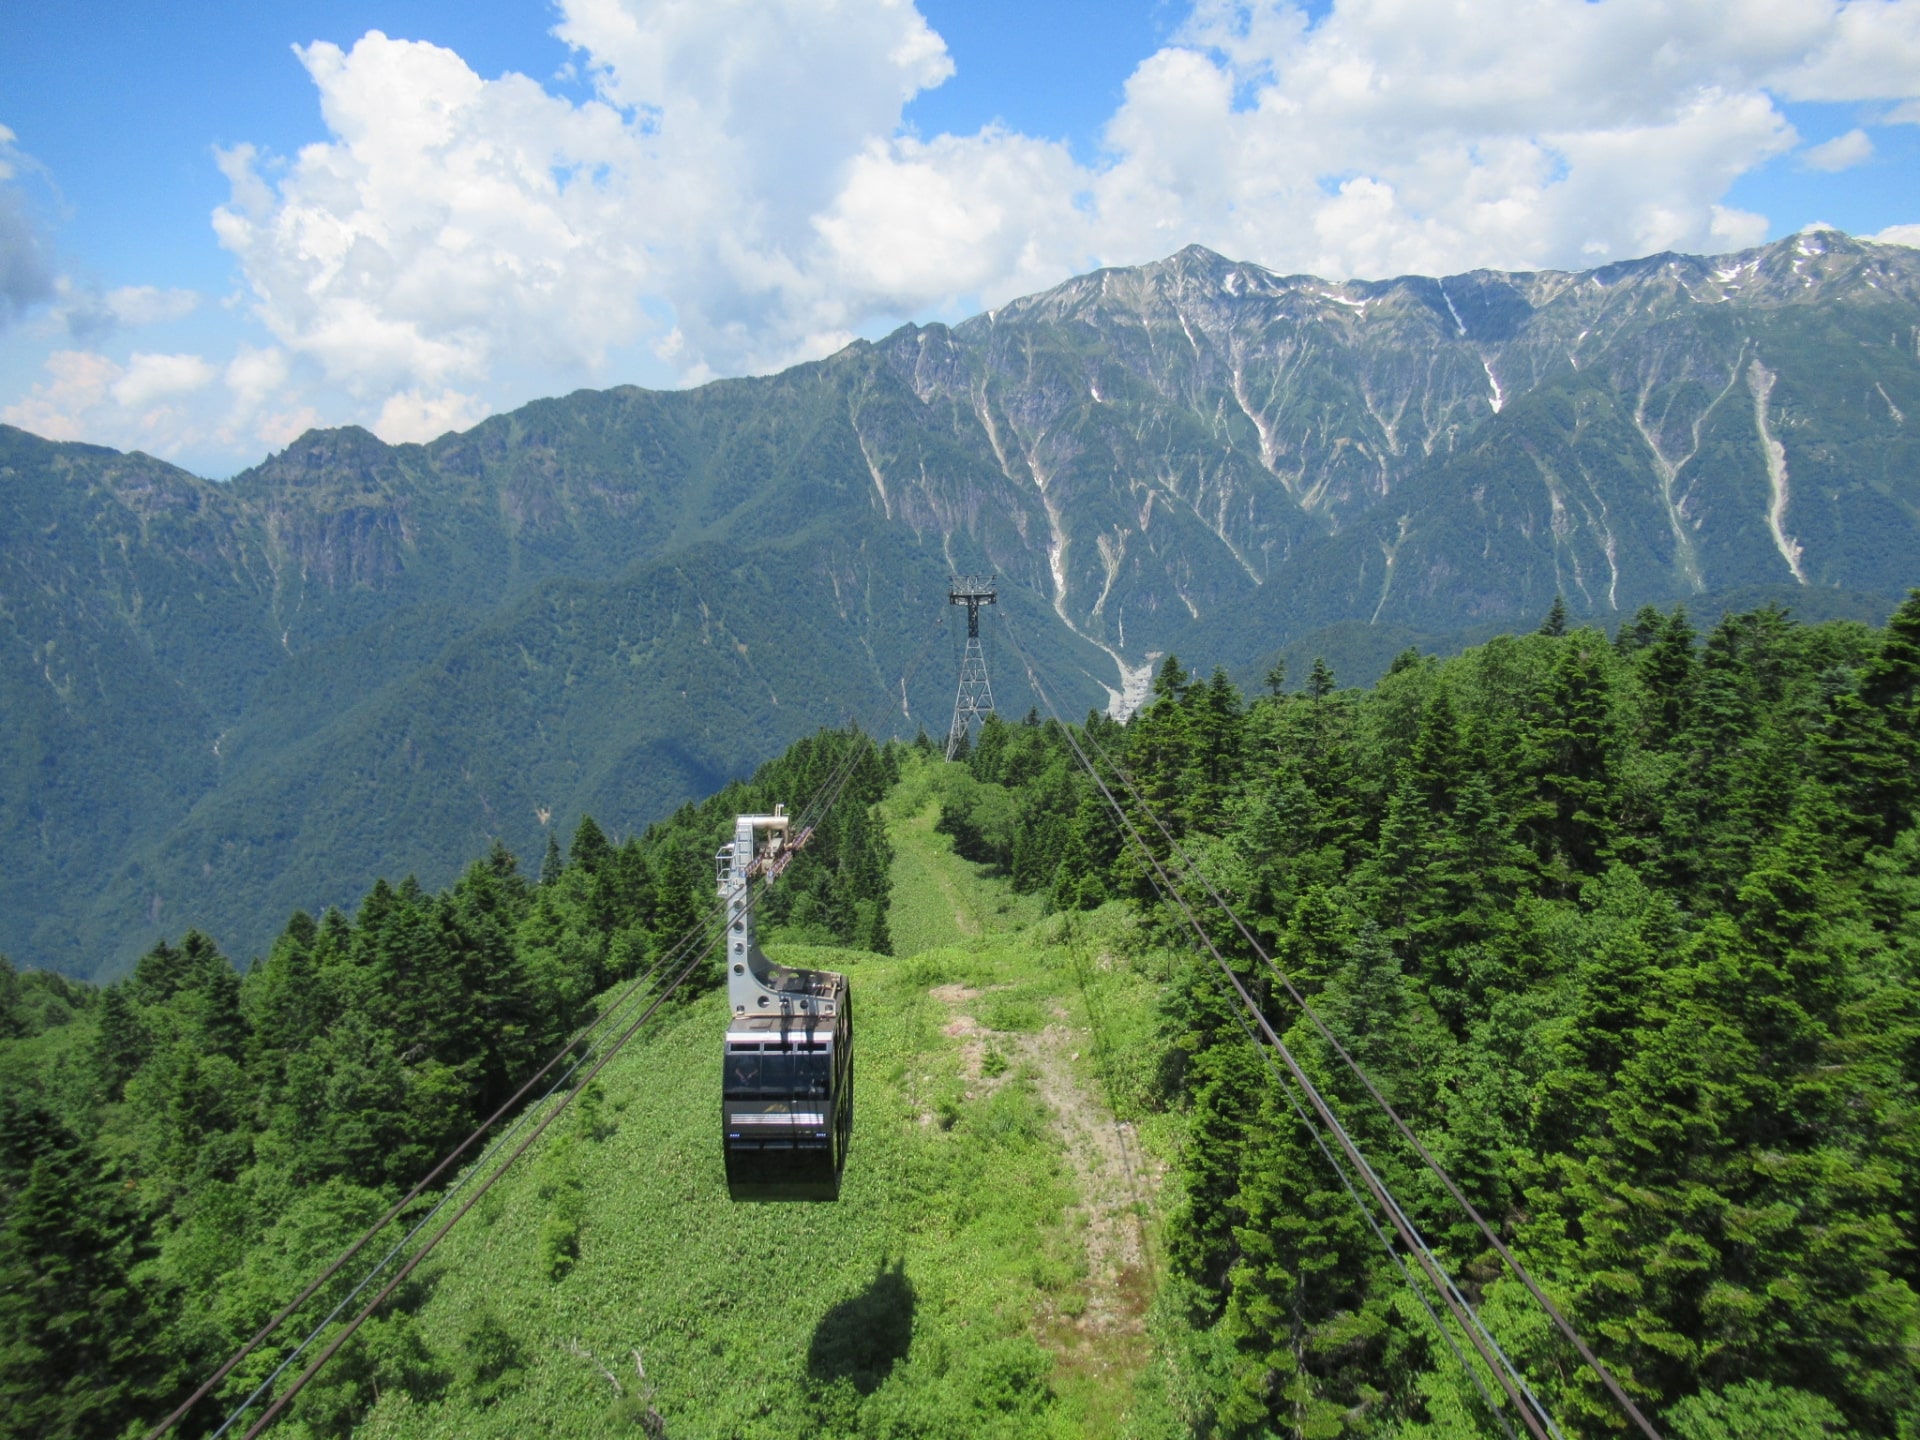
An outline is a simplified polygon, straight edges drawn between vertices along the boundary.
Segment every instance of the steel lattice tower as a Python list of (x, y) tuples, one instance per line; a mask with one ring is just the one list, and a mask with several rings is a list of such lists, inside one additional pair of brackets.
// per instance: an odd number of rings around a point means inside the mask
[(954, 576), (950, 583), (949, 604), (963, 604), (967, 607), (968, 625), (966, 646), (961, 663), (956, 701), (946, 748), (946, 758), (950, 760), (976, 719), (993, 712), (995, 708), (979, 633), (978, 614), (980, 605), (997, 603), (995, 584), (991, 576)]

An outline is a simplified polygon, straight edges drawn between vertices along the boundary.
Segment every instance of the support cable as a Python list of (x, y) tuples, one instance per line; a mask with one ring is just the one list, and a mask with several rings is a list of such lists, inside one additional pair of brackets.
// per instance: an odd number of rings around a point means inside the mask
[(271, 1318), (191, 1395), (143, 1438), (155, 1440), (169, 1431), (333, 1277), (346, 1263), (421, 1195), (431, 1184), (532, 1091), (565, 1057), (580, 1046), (583, 1054), (566, 1073), (571, 1074), (585, 1056), (585, 1046), (633, 994), (686, 947), (698, 939), (712, 921), (712, 916), (697, 922), (674, 947), (647, 971), (630, 982), (622, 994), (558, 1048), (540, 1069), (446, 1155), (384, 1214), (334, 1258), (298, 1296)]
[[(353, 1289), (334, 1306), (214, 1431), (209, 1440), (219, 1440), (295, 1363), (412, 1241), (456, 1198), (465, 1185), (489, 1165), (522, 1126), (562, 1089), (592, 1054), (591, 1047), (583, 1047), (575, 1059), (540, 1098), (523, 1110), (472, 1167), (467, 1168), (441, 1195), (433, 1206), (369, 1268)], [(603, 1020), (623, 1008), (638, 986), (660, 973), (674, 959), (720, 919), (724, 931), (724, 916), (708, 917), (684, 937), (674, 950), (657, 962), (603, 1012)]]
[(516, 1148), (371, 1300), (355, 1315), (249, 1429), (242, 1440), (255, 1440), (288, 1406), (319, 1371), (428, 1256), (437, 1245), (563, 1112), (574, 1096), (591, 1083), (678, 988), (711, 955), (725, 932), (720, 932), (705, 945), (616, 1040), (573, 1089), (534, 1128)]
[[(478, 1163), (463, 1174), (414, 1227), (374, 1265), (341, 1303), (289, 1354), (273, 1372), (213, 1434), (222, 1436), (337, 1316), (450, 1201), (467, 1182), (485, 1166), (526, 1119), (548, 1101), (585, 1062), (591, 1052), (587, 1043), (623, 1009), (639, 990), (706, 934), (708, 941), (699, 958), (708, 955), (724, 930), (724, 911), (717, 910), (693, 924), (673, 946), (631, 982), (595, 1018), (566, 1041), (521, 1087), (440, 1161), (399, 1200), (336, 1257), (299, 1295), (267, 1322), (165, 1419), (147, 1433), (143, 1440), (158, 1440), (176, 1425), (260, 1345), (271, 1336), (367, 1244), (411, 1204), (464, 1153), (528, 1095), (570, 1052), (581, 1050), (572, 1063), (537, 1102), (527, 1108), (487, 1150)], [(873, 742), (871, 731), (860, 731), (856, 723), (855, 730), (866, 743), (849, 746), (797, 818), (803, 829), (815, 823), (835, 806), (845, 786)], [(906, 680), (917, 669), (941, 631), (935, 625), (902, 674), (903, 694)], [(648, 1008), (647, 1016), (698, 966), (696, 958)], [(615, 1051), (633, 1034), (631, 1030), (615, 1044)], [(391, 1284), (374, 1303), (375, 1307), (392, 1289)], [(719, 930), (707, 935), (716, 920), (721, 922)], [(472, 1205), (472, 1200), (453, 1218), (457, 1219)], [(598, 1064), (583, 1085), (599, 1072)], [(885, 709), (893, 709), (890, 694)], [(328, 1347), (329, 1356), (338, 1345)], [(515, 1150), (515, 1159), (525, 1149)]]
[(1434, 1176), (1598, 1378), (1615, 1401), (1650, 1440), (1663, 1440), (1659, 1433), (1612, 1374), (1452, 1178), (1448, 1172), (1378, 1088), (1212, 882), (1195, 859), (1148, 806), (1127, 771), (1110, 758), (1091, 733), (1086, 738), (1117, 775), (1138, 806), (1165, 838), (1171, 853), (1178, 855), (1183, 872), (1196, 880), (1236, 928), (1249, 947), (1285, 989), (1297, 1007), (1364, 1088)]
[[(216, 1440), (269, 1388), (414, 1237), (427, 1226), (533, 1114), (552, 1097), (591, 1056), (590, 1039), (628, 1005), (638, 991), (709, 933), (724, 933), (725, 912), (717, 908), (697, 922), (593, 1019), (558, 1049), (545, 1065), (344, 1251), (289, 1304), (277, 1314), (145, 1438), (151, 1440), (164, 1435), (293, 1314), (472, 1145), (514, 1107), (569, 1053), (580, 1052), (559, 1078), (488, 1147), (488, 1153), (453, 1184), (419, 1222), (367, 1271), (353, 1289), (280, 1363), (272, 1373), (213, 1433)], [(866, 747), (854, 746), (840, 760), (803, 812), (803, 817), (831, 807)]]
[(1514, 1434), (1510, 1421), (1492, 1395), (1480, 1373), (1465, 1356), (1423, 1290), (1418, 1285), (1398, 1250), (1383, 1230), (1371, 1208), (1364, 1202), (1347, 1170), (1330, 1150), (1320, 1129), (1311, 1122), (1277, 1063), (1240, 1010), (1233, 1010), (1233, 1016), (1255, 1052), (1259, 1053), (1292, 1111), (1336, 1176), (1370, 1229), (1433, 1324), (1452, 1356), (1474, 1385), (1490, 1413), (1510, 1440)]
[[(451, 1229), (530, 1147), (580, 1090), (585, 1088), (625, 1045), (667, 997), (674, 993), (711, 953), (727, 932), (722, 916), (722, 924), (708, 939), (706, 944), (668, 986), (657, 995), (638, 1020), (621, 1035), (581, 1080), (498, 1167), (388, 1283), (328, 1344), (286, 1391), (274, 1401), (268, 1410), (245, 1435), (244, 1440), (253, 1440), (272, 1422), (357, 1329), (393, 1292)], [(865, 757), (872, 738), (863, 734), (866, 743), (849, 746), (847, 751), (836, 763), (834, 769), (802, 811), (802, 816), (815, 816), (814, 823), (837, 803), (847, 782)], [(406, 1238), (410, 1241), (452, 1197), (451, 1192)], [(749, 898), (749, 908), (765, 893), (766, 885), (763, 881), (758, 894)], [(224, 1434), (238, 1416), (237, 1411), (216, 1434)], [(240, 1409), (249, 1408), (260, 1392), (256, 1392)], [(275, 1377), (287, 1367), (293, 1356), (275, 1372)], [(334, 1317), (330, 1316), (316, 1331), (316, 1335)], [(352, 1299), (336, 1308), (335, 1314)], [(537, 1106), (529, 1109), (528, 1114), (533, 1114)]]
[(1141, 854), (1164, 883), (1155, 885), (1178, 909), (1213, 958), (1248, 1013), (1359, 1174), (1442, 1299), (1486, 1363), (1536, 1440), (1560, 1440), (1560, 1432), (1497, 1342), (1480, 1325), (1477, 1316), (1341, 1124), (1318, 1089), (1276, 1031), (1193, 912), (1075, 736), (1061, 717), (1009, 624), (1008, 634), (1024, 665), (1030, 683), (1055, 720), (1082, 765)]

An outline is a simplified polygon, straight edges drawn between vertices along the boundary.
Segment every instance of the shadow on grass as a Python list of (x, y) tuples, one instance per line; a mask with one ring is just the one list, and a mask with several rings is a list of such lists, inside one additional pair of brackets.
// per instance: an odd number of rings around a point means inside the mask
[(816, 1328), (808, 1350), (808, 1378), (823, 1387), (847, 1380), (862, 1397), (877, 1389), (910, 1348), (917, 1298), (913, 1283), (904, 1275), (904, 1259), (889, 1263), (883, 1259), (872, 1282), (860, 1293), (829, 1308)]

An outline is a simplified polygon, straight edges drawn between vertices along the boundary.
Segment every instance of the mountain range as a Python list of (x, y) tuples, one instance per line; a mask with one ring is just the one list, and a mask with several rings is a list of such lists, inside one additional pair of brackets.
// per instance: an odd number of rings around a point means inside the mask
[[(1330, 282), (1233, 262), (1196, 246), (1145, 267), (1102, 270), (951, 326), (913, 326), (782, 373), (663, 393), (626, 387), (539, 401), (425, 445), (388, 446), (357, 427), (314, 432), (229, 482), (209, 482), (151, 458), (0, 429), (0, 842), (0, 950), (20, 963), (111, 977), (157, 936), (196, 924), (244, 960), (298, 909), (348, 902), (383, 873), (439, 884), (496, 838), (528, 857), (589, 812), (616, 833), (640, 828), (825, 723), (944, 731), (959, 643), (945, 599), (950, 571), (996, 572), (1004, 614), (1065, 706), (1130, 708), (1163, 654), (1257, 678), (1275, 655), (1329, 654), (1346, 679), (1366, 679), (1408, 642), (1438, 649), (1540, 617), (1559, 593), (1574, 614), (1608, 622), (1648, 603), (1713, 608), (1777, 598), (1807, 617), (1882, 617), (1920, 571), (1920, 254), (1818, 230), (1728, 257), (1656, 256), (1592, 270)], [(998, 702), (1022, 713), (1034, 700), (1005, 634), (987, 626)]]

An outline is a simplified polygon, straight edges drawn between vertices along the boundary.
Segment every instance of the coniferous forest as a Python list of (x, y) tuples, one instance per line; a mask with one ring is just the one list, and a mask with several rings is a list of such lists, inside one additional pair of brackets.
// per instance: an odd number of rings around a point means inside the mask
[[(16, 1437), (141, 1435), (525, 1080), (583, 1020), (606, 988), (641, 971), (710, 907), (715, 847), (736, 814), (814, 792), (857, 737), (829, 732), (801, 741), (754, 776), (618, 845), (585, 818), (564, 855), (552, 841), (535, 875), (498, 847), (441, 894), (380, 882), (352, 918), (295, 914), (269, 953), (243, 975), (198, 933), (152, 948), (126, 980), (97, 990), (46, 973), (0, 970), (0, 1064), (0, 1435)], [(886, 752), (869, 750), (843, 798), (761, 911), (772, 937), (837, 940), (884, 952), (888, 850), (869, 813), (890, 782)], [(346, 1434), (382, 1388), (433, 1392), (464, 1371), (483, 1386), (493, 1379), (484, 1335), (449, 1367), (421, 1345), (404, 1302), (319, 1382), (298, 1417), (316, 1434)], [(537, 1239), (546, 1265), (565, 1272), (582, 1218), (560, 1202)], [(237, 1399), (270, 1374), (297, 1335), (261, 1348), (220, 1394)]]
[[(1147, 708), (1125, 727), (1090, 716), (1086, 733), (1176, 841), (1207, 872), (1378, 1085), (1649, 1410), (1683, 1436), (1920, 1434), (1920, 1110), (1920, 829), (1920, 592), (1879, 632), (1853, 624), (1798, 625), (1777, 608), (1727, 617), (1700, 635), (1685, 613), (1644, 610), (1611, 639), (1551, 612), (1538, 634), (1503, 638), (1444, 663), (1407, 653), (1371, 691), (1341, 690), (1325, 666), (1248, 704), (1219, 670), (1205, 679), (1166, 659)], [(1180, 1195), (1166, 1242), (1221, 1434), (1444, 1433), (1457, 1371), (1233, 1017), (1212, 959), (1198, 954), (1166, 998), (1160, 1094), (1189, 1116)], [(1157, 896), (1055, 727), (989, 725), (944, 821), (962, 849), (1068, 909)], [(1398, 1195), (1509, 1336), (1551, 1410), (1576, 1434), (1617, 1434), (1626, 1422), (1546, 1324), (1243, 943), (1223, 924), (1209, 927)], [(1174, 845), (1144, 818), (1137, 828), (1166, 860)], [(1162, 910), (1169, 943), (1193, 950), (1189, 936)]]
[[(1147, 705), (1126, 724), (1091, 715), (1076, 733), (1172, 872), (1191, 857), (1665, 1433), (1686, 1440), (1920, 1436), (1920, 591), (1881, 629), (1757, 610), (1699, 628), (1685, 612), (1645, 610), (1611, 636), (1564, 617), (1443, 661), (1409, 652), (1370, 690), (1343, 689), (1325, 664), (1291, 677), (1276, 665), (1256, 696), (1166, 658)], [(196, 933), (152, 948), (127, 980), (96, 990), (41, 972), (0, 971), (0, 1435), (116, 1436), (157, 1419), (540, 1063), (615, 981), (637, 973), (708, 904), (713, 849), (733, 813), (808, 794), (858, 736), (823, 733), (708, 801), (617, 845), (590, 820), (529, 873), (498, 848), (442, 894), (381, 883), (349, 917), (299, 915), (244, 974)], [(941, 827), (959, 852), (1060, 913), (1131, 911), (1168, 956), (1155, 1043), (1133, 1059), (1136, 1103), (1176, 1118), (1179, 1137), (1155, 1334), (1183, 1378), (1187, 1433), (1226, 1437), (1494, 1435), (1468, 1383), (1239, 1024), (1212, 958), (1198, 952), (1053, 720), (991, 721), (943, 779)], [(1625, 1422), (1230, 925), (1209, 924), (1220, 948), (1571, 1437), (1621, 1434)], [(907, 758), (898, 743), (870, 751), (846, 797), (769, 903), (768, 936), (888, 951), (888, 842), (874, 810)], [(458, 1355), (428, 1345), (402, 1303), (379, 1318), (302, 1399), (294, 1417), (313, 1434), (347, 1434), (382, 1391), (494, 1386), (511, 1367), (480, 1329)], [(565, 1274), (579, 1235), (562, 1193), (536, 1241), (550, 1273)], [(228, 1384), (237, 1395), (267, 1376), (283, 1352), (267, 1345)]]

